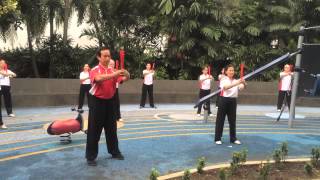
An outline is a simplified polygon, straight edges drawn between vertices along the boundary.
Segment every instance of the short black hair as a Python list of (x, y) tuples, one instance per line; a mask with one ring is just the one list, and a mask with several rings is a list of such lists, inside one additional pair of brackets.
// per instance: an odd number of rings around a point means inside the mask
[(105, 50), (109, 50), (110, 52), (111, 54), (111, 52), (110, 48), (106, 47), (103, 47), (99, 48), (96, 52), (96, 56), (101, 57), (101, 52)]
[(226, 75), (226, 71), (231, 67), (235, 68), (234, 67), (234, 65), (232, 64), (228, 64), (228, 65), (224, 67), (225, 73)]

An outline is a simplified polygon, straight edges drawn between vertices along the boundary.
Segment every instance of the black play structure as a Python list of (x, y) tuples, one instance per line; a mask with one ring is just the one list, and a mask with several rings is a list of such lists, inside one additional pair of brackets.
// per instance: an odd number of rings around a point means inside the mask
[[(294, 56), (296, 57), (295, 70), (292, 86), (292, 97), (288, 125), (291, 129), (292, 127), (293, 120), (295, 116), (295, 104), (297, 95), (302, 96), (311, 96), (315, 97), (319, 96), (320, 92), (320, 44), (312, 44), (304, 43), (304, 37), (307, 31), (316, 30), (320, 29), (320, 26), (309, 27), (305, 27), (301, 26), (300, 28), (297, 49), (297, 51), (292, 53), (288, 53), (253, 71), (243, 77), (244, 80), (248, 80), (253, 78), (271, 68), (281, 63), (285, 62)], [(217, 90), (206, 96), (198, 100), (195, 105), (194, 108), (198, 107), (200, 104), (204, 103), (220, 93), (221, 90)], [(283, 111), (284, 107), (283, 107), (281, 112), (277, 120), (279, 120)], [(298, 77), (301, 73), (301, 78)], [(300, 87), (297, 85), (300, 84)], [(284, 100), (284, 104), (286, 103)]]

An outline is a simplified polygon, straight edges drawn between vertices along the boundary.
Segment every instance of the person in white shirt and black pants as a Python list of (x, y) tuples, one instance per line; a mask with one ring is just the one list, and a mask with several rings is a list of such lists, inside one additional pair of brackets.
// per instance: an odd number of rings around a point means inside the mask
[(285, 64), (283, 72), (280, 72), (279, 89), (278, 101), (277, 106), (277, 110), (280, 111), (281, 111), (281, 108), (284, 102), (284, 98), (286, 97), (286, 103), (290, 109), (291, 97), (291, 87), (293, 76), (293, 72), (291, 72), (291, 67), (289, 64)]
[(236, 134), (236, 115), (237, 103), (238, 91), (244, 89), (245, 85), (245, 81), (241, 79), (237, 80), (234, 79), (234, 67), (231, 65), (229, 65), (225, 68), (226, 78), (222, 79), (220, 83), (221, 91), (218, 107), (215, 130), (215, 143), (219, 145), (223, 144), (222, 143), (221, 138), (222, 138), (223, 130), (225, 119), (226, 116), (228, 116), (229, 127), (230, 131), (230, 142), (236, 144), (241, 144), (241, 142), (237, 139)]
[[(212, 75), (209, 75), (208, 72), (208, 67), (206, 66), (202, 68), (202, 73), (199, 77), (200, 90), (199, 93), (199, 99), (200, 99), (205, 96), (210, 94), (211, 84), (211, 82), (213, 79)], [(206, 104), (207, 109), (208, 107), (208, 112), (209, 116), (213, 116), (213, 114), (211, 112), (210, 105), (210, 101), (207, 101)], [(198, 106), (197, 115), (200, 116), (201, 111), (203, 103)]]
[(2, 94), (4, 98), (4, 102), (7, 113), (9, 117), (15, 117), (12, 110), (12, 98), (11, 93), (10, 78), (16, 77), (16, 74), (7, 68), (7, 64), (6, 64), (5, 60), (1, 60), (0, 63), (1, 76), (0, 80), (1, 90), (1, 94)]
[(89, 74), (90, 72), (90, 68), (88, 64), (85, 64), (83, 68), (83, 70), (80, 74), (80, 77), (79, 77), (81, 85), (80, 84), (80, 89), (78, 105), (78, 109), (81, 111), (84, 103), (85, 94), (87, 97), (88, 105), (89, 107), (90, 99), (89, 95), (89, 91), (91, 88), (91, 83)]
[(151, 63), (147, 63), (146, 68), (143, 72), (144, 79), (142, 89), (142, 94), (140, 104), (140, 108), (144, 108), (145, 106), (146, 96), (148, 92), (149, 97), (149, 101), (150, 105), (151, 108), (155, 108), (154, 104), (153, 93), (153, 79), (155, 72), (152, 68)]

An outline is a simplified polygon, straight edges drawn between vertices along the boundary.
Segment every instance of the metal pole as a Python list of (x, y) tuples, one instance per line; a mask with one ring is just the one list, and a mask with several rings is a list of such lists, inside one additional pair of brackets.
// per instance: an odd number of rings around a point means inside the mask
[[(295, 118), (295, 111), (296, 99), (298, 88), (299, 76), (300, 72), (296, 71), (294, 73), (293, 85), (292, 88), (292, 92), (290, 108), (288, 124), (288, 127), (291, 128), (293, 127), (293, 121)], [(306, 27), (302, 26), (300, 28), (300, 33), (299, 35), (297, 48), (299, 49), (303, 49), (302, 48), (304, 37), (304, 32), (305, 28)], [(296, 55), (296, 57), (295, 68), (300, 69), (301, 67), (301, 53), (300, 53)]]

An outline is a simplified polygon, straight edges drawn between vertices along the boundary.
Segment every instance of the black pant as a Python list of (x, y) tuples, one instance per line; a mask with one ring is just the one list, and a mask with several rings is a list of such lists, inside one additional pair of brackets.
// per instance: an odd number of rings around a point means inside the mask
[[(199, 94), (199, 99), (200, 99), (205, 96), (210, 94), (210, 90), (206, 90), (200, 89)], [(208, 108), (208, 113), (211, 114), (210, 105), (210, 101), (209, 99), (206, 103), (206, 107)], [(199, 115), (201, 112), (201, 111), (203, 103), (202, 103), (200, 104), (199, 104), (197, 112)]]
[[(218, 107), (220, 96), (220, 92), (216, 97), (216, 107)], [(220, 87), (217, 88), (220, 89)]]
[(82, 109), (84, 102), (85, 94), (87, 97), (88, 103), (89, 105), (89, 90), (91, 89), (91, 85), (89, 84), (81, 84), (80, 87), (79, 99), (78, 104), (78, 109)]
[(154, 107), (153, 94), (153, 84), (151, 85), (147, 85), (143, 84), (142, 89), (142, 94), (140, 104), (140, 106), (144, 107), (145, 105), (146, 97), (147, 92), (149, 96), (149, 102), (151, 107)]
[(121, 118), (120, 107), (120, 101), (118, 88), (116, 88), (115, 99), (115, 109), (116, 107), (115, 111), (116, 115), (116, 120), (119, 120)]
[[(1, 97), (0, 100), (0, 126), (3, 125), (2, 114), (1, 108), (2, 109), (1, 107), (2, 105), (1, 106), (2, 102), (1, 104)], [(0, 93), (2, 92), (1, 90)]]
[(11, 114), (12, 114), (12, 99), (10, 89), (11, 91), (11, 86), (1, 86), (1, 94), (3, 95), (5, 107), (8, 115)]
[(90, 103), (88, 123), (87, 141), (86, 148), (86, 158), (89, 160), (93, 160), (97, 158), (98, 152), (98, 145), (101, 135), (102, 129), (104, 129), (108, 152), (113, 155), (121, 154), (118, 145), (117, 126), (114, 109), (115, 109), (115, 97), (107, 100), (98, 98), (94, 96), (91, 96)]
[(284, 98), (286, 97), (286, 103), (290, 109), (291, 97), (291, 91), (279, 91), (278, 99), (277, 108), (277, 109), (281, 109), (284, 102)]
[(224, 97), (221, 96), (219, 100), (219, 104), (218, 109), (216, 121), (215, 134), (215, 141), (220, 141), (223, 133), (223, 129), (226, 115), (228, 116), (229, 127), (230, 133), (230, 142), (233, 142), (237, 140), (236, 135), (236, 115), (237, 103), (236, 98), (232, 98)]

